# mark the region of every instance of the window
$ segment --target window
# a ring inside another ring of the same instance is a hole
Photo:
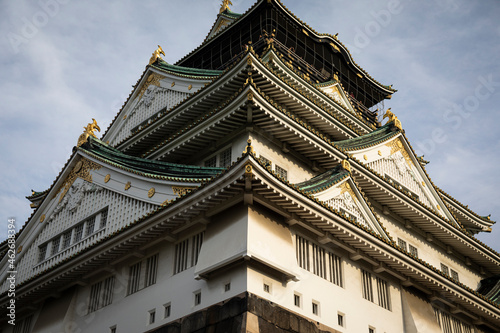
[[[287,170],[277,165],[276,164],[275,171],[276,175],[277,175],[283,179],[283,180],[287,180]]]
[[[72,230],[70,230],[63,234],[63,239],[62,248],[63,250],[69,247],[71,243],[71,240]]]
[[[475,332],[472,326],[466,323],[460,319],[451,315],[440,308],[434,307],[434,312],[439,325],[442,331],[446,333],[471,333]]]
[[[78,242],[82,239],[83,235],[83,230],[84,226],[83,222],[75,227],[75,231],[73,237],[73,243],[77,243]]]
[[[414,246],[410,244],[408,244],[409,248],[409,253],[415,257],[419,258],[418,257],[418,249]]]
[[[315,315],[319,316],[319,304],[313,301],[312,304],[312,313]]]
[[[203,241],[203,233],[200,233],[175,245],[174,273],[176,274],[181,272],[197,264],[199,254]],[[191,260],[189,261],[189,257]]]
[[[134,293],[142,289],[150,286],[156,283],[158,264],[158,254],[149,257],[142,261],[137,263],[130,267],[129,272],[129,277],[128,294]]]
[[[101,212],[100,222],[100,226],[99,228],[101,229],[105,227],[107,223],[107,221],[108,209],[105,209],[105,210]],[[95,222],[95,215],[93,218]]]
[[[371,333],[375,333],[375,329],[371,327],[369,327],[369,331],[367,332]]]
[[[265,284],[264,282],[263,287],[264,292],[269,293],[270,293],[270,286],[269,284]]]
[[[226,292],[230,291],[231,287],[231,284],[230,283],[226,283],[224,286],[224,291]]]
[[[86,225],[85,237],[87,237],[91,235],[94,231],[95,223],[95,219],[96,218],[87,220]]]
[[[331,282],[339,286],[343,286],[343,281],[341,267],[341,258],[334,254],[329,252],[328,254],[329,260],[329,268],[330,272],[329,276],[330,278],[330,282]]]
[[[149,316],[148,323],[151,324],[149,325],[154,324],[155,320],[155,316],[156,312],[155,310],[150,310],[149,312]]]
[[[220,166],[223,167],[227,167],[231,165],[231,153],[232,149],[230,148],[228,148],[220,153]]]
[[[345,321],[344,317],[345,315],[341,313],[338,313],[338,325],[341,327],[345,327]]]
[[[457,281],[459,281],[459,277],[458,272],[454,271],[456,270],[450,269],[451,274],[451,278]]]
[[[309,258],[309,241],[297,235],[296,238],[296,252],[299,266],[304,269],[309,270],[310,265]]]
[[[407,245],[406,241],[402,240],[404,239],[398,238],[398,243],[399,247],[406,251],[407,251]]]
[[[117,326],[112,326],[114,327],[110,327],[110,333],[116,333],[117,332],[116,327]]]
[[[362,270],[362,292],[363,298],[364,298],[372,302],[373,302],[373,289],[372,284],[371,273],[368,272],[364,270]]]
[[[326,264],[326,259],[325,250],[317,245],[314,244],[312,245],[313,251],[312,250],[313,256],[313,273],[325,279],[326,279],[326,272],[325,268]]]
[[[296,255],[299,266],[339,286],[343,286],[342,273],[342,263],[341,258],[334,254],[296,234]]]
[[[442,263],[441,264],[441,269],[442,273],[443,273],[448,276],[451,274],[449,274],[449,270],[448,266],[447,266]]]
[[[158,254],[157,254],[146,259],[146,268],[145,287],[151,286],[152,285],[156,283],[157,272],[158,260]]]
[[[377,283],[377,285],[378,305],[388,310],[390,310],[390,299],[389,290],[387,282],[377,277],[376,279]]]
[[[60,241],[60,237],[58,237],[52,240],[51,255],[54,255],[59,252]]]
[[[45,244],[39,247],[39,255],[38,262],[41,262],[45,259],[47,251],[47,244]]]
[[[195,306],[200,304],[201,302],[201,293],[202,292],[198,291],[196,293],[195,291],[194,298],[194,304]]]
[[[207,167],[216,167],[216,156],[214,156],[210,158],[206,160],[205,159],[204,166]]]
[[[268,166],[272,166],[272,162],[268,159],[262,156],[261,157],[260,155],[259,160],[263,165],[267,167]]]
[[[197,264],[199,252],[200,252],[203,240],[203,233],[200,233],[192,237],[192,242],[191,261],[191,266],[195,266]]]
[[[164,318],[166,318],[170,317],[171,313],[171,303],[168,303],[164,305]]]
[[[88,313],[93,312],[99,309],[112,303],[114,283],[116,277],[112,276],[91,286],[89,303],[88,308]]]
[[[188,261],[187,263],[188,255],[187,257],[189,239],[187,239],[177,244],[175,248],[175,267],[174,271],[176,274],[188,268]]]
[[[129,272],[129,277],[128,294],[131,294],[137,292],[140,288],[141,263],[143,262],[140,262],[130,267]]]
[[[294,294],[294,305],[300,308],[301,306],[301,296],[297,294]]]

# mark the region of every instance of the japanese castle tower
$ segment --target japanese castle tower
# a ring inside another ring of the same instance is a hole
[[[494,221],[475,213],[437,187],[426,172],[424,160],[416,156],[402,124],[390,110],[380,112],[387,120],[379,121],[377,110],[396,90],[382,84],[358,66],[345,46],[334,35],[320,34],[296,17],[278,0],[259,0],[243,14],[232,13],[226,0],[203,44],[173,65],[162,60],[163,49],[157,48],[126,102],[100,140],[95,136],[99,126],[95,120],[85,128],[66,164],[49,189],[29,196],[34,212],[17,235],[15,249],[6,241],[0,245],[2,256],[0,303],[2,310],[0,329],[2,333],[107,332],[367,332],[432,332],[463,333],[500,331],[500,255],[475,237],[477,233],[490,231]],[[15,274],[9,266],[9,258],[16,252]],[[15,304],[15,327],[9,314],[11,304]]]

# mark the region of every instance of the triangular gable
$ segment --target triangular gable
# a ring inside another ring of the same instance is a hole
[[[366,201],[362,193],[355,183],[352,179],[350,173],[341,166],[338,166],[323,173],[309,180],[295,185],[302,190],[310,194],[328,206],[336,210],[347,219],[365,227],[381,237],[385,239],[389,239],[389,237],[379,220]]]
[[[329,81],[322,84],[316,85],[319,90],[323,91],[326,95],[330,97],[338,104],[347,109],[353,113],[355,112],[346,94],[342,88],[339,82],[335,81]]]
[[[19,283],[45,270],[64,261],[105,238],[120,231],[157,208],[179,198],[222,172],[223,168],[208,168],[196,166],[188,166],[148,160],[126,155],[96,139],[89,137],[88,141],[77,149],[27,224],[17,238],[20,249],[16,262],[19,270],[26,273],[18,278]]]
[[[236,13],[235,13],[227,9],[222,11],[222,12],[218,14],[217,19],[205,40],[206,41],[210,39],[226,28],[240,17],[243,15]]]
[[[222,71],[214,70],[204,70],[188,68],[172,65],[160,59],[158,59],[155,63],[148,67],[141,78],[128,99],[102,139],[115,146],[128,138],[143,127],[147,126],[155,119],[164,115],[181,102],[198,91],[222,73]]]
[[[356,159],[378,173],[389,183],[415,200],[426,206],[443,218],[450,221],[458,227],[460,227],[456,220],[438,194],[432,183],[426,174],[402,132],[391,123],[389,123],[369,134],[353,139],[334,143],[335,145],[348,151]]]

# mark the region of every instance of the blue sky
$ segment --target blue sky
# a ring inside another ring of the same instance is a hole
[[[0,239],[6,238],[8,218],[15,217],[19,226],[25,223],[31,213],[26,195],[33,189],[40,191],[48,188],[61,170],[85,125],[95,117],[103,130],[108,127],[148,63],[152,51],[160,44],[166,52],[165,60],[173,64],[200,44],[215,21],[221,0],[153,1],[84,1],[66,0],[14,1],[0,0],[0,130],[2,134],[0,169]],[[384,105],[398,116],[414,149],[431,162],[426,168],[434,183],[481,215],[492,214],[492,220],[500,220],[499,193],[500,135],[498,131],[500,96],[500,2],[493,0],[462,0],[416,1],[407,0],[365,1],[316,0],[310,1],[282,0],[289,9],[318,32],[339,33],[339,40],[349,48],[356,62],[381,83],[392,84],[399,91]],[[500,253],[500,223],[490,234],[478,235],[480,239]],[[245,12],[255,1],[233,0],[232,11]]]

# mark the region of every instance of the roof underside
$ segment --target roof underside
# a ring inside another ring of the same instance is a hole
[[[267,45],[265,41],[266,37],[274,33],[275,46],[284,54],[290,56],[290,61],[294,62],[314,81],[324,82],[330,80],[336,73],[345,89],[355,98],[368,108],[382,101],[395,91],[391,88],[384,86],[371,79],[368,74],[353,64],[347,51],[339,42],[328,36],[317,36],[305,25],[292,16],[285,8],[272,1],[261,1],[222,32],[179,61],[176,65],[204,69],[223,69],[229,66],[237,55],[245,51],[249,41],[257,53],[261,53]],[[304,63],[299,64],[300,60]]]

